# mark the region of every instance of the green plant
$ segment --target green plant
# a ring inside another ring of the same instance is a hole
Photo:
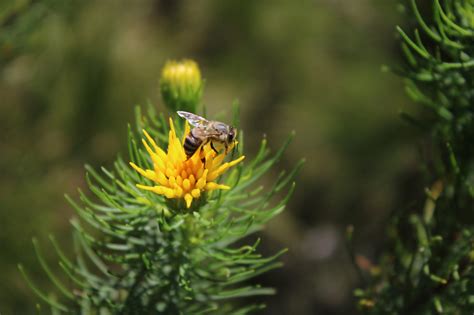
[[[60,267],[72,282],[72,287],[64,285],[46,263],[41,254],[37,241],[32,241],[40,264],[57,289],[56,293],[45,294],[33,284],[21,264],[19,269],[37,295],[54,313],[101,314],[242,314],[261,308],[263,304],[230,303],[232,299],[258,295],[274,294],[272,289],[249,283],[247,280],[282,265],[276,260],[285,250],[265,258],[256,251],[261,240],[255,239],[250,245],[248,236],[261,229],[265,223],[283,210],[295,187],[293,180],[302,164],[298,163],[290,173],[282,172],[272,187],[267,191],[256,183],[280,158],[290,141],[291,136],[276,154],[270,155],[266,139],[262,140],[260,148],[254,159],[245,164],[239,162],[243,161],[244,139],[243,132],[239,132],[238,143],[230,155],[239,157],[232,162],[223,162],[227,152],[214,153],[209,144],[202,147],[190,158],[184,156],[182,137],[186,135],[186,127],[182,119],[170,119],[170,128],[163,114],[157,114],[151,105],[145,115],[137,106],[135,127],[128,129],[129,159],[117,158],[113,170],[102,168],[101,173],[87,166],[87,181],[94,198],[79,190],[81,203],[66,197],[80,217],[73,219],[75,257],[71,259],[65,255],[53,236],[51,241],[58,254]],[[166,73],[174,73],[164,96],[165,104],[173,111],[180,109],[181,99],[186,99],[186,109],[195,112],[200,102],[202,86],[199,73],[190,76],[186,70],[177,73],[164,70],[161,85],[167,84]],[[238,126],[238,106],[234,105],[234,123]],[[286,195],[275,203],[275,195],[286,190]],[[143,140],[144,150],[139,140],[144,132],[147,141]],[[196,65],[188,71],[199,71]],[[221,175],[231,167],[225,177]]]
[[[472,314],[474,310],[474,287],[471,280],[474,274],[474,220],[473,212],[474,146],[474,105],[474,2],[466,0],[431,1],[430,16],[419,9],[415,0],[409,0],[408,6],[418,26],[413,32],[408,32],[397,26],[407,66],[398,72],[405,80],[406,91],[413,100],[423,106],[423,112],[415,117],[406,114],[402,115],[426,134],[428,152],[426,166],[428,185],[424,203],[418,203],[406,210],[397,212],[389,229],[389,246],[380,260],[380,265],[369,268],[372,273],[365,288],[356,290],[360,308],[367,314]]]

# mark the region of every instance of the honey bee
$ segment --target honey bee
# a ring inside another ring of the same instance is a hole
[[[227,153],[229,147],[235,139],[237,132],[237,130],[233,127],[221,122],[208,120],[198,115],[183,111],[177,111],[178,115],[186,119],[193,128],[186,137],[184,143],[184,149],[188,158],[192,156],[197,151],[200,146],[210,142],[213,150],[217,153],[217,151],[212,142],[217,142],[223,144],[225,148],[225,152]]]

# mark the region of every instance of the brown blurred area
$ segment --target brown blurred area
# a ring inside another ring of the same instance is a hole
[[[2,314],[32,314],[37,300],[20,277],[15,264],[22,262],[43,289],[49,286],[34,255],[31,238],[37,236],[52,266],[56,266],[47,237],[50,232],[70,248],[71,241],[69,220],[74,214],[63,198],[64,193],[77,197],[77,187],[86,190],[83,164],[110,167],[118,154],[126,157],[126,127],[133,119],[133,105],[150,102],[165,111],[160,103],[158,81],[161,68],[167,59],[191,58],[197,61],[206,80],[204,99],[209,117],[229,121],[231,117],[231,104],[237,97],[241,106],[241,121],[246,141],[246,155],[251,159],[264,135],[275,150],[293,129],[296,137],[277,169],[289,168],[304,156],[306,163],[297,181],[297,189],[286,211],[269,224],[263,234],[262,252],[270,254],[283,247],[290,248],[284,259],[285,267],[260,277],[259,281],[278,290],[277,296],[261,298],[268,304],[262,314],[355,314],[352,290],[361,283],[351,263],[345,244],[345,228],[350,224],[355,226],[354,247],[374,264],[384,238],[384,227],[391,211],[407,206],[420,189],[416,145],[418,134],[398,117],[399,109],[410,109],[400,78],[381,71],[381,64],[398,64],[400,55],[393,27],[403,21],[395,1],[364,0],[264,1],[178,1],[174,0],[108,1],[24,1],[6,0],[0,4],[0,108],[0,235],[1,255],[0,310]],[[266,180],[274,179],[279,171],[275,170]]]

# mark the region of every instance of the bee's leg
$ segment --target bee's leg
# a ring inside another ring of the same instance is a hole
[[[207,144],[207,141],[202,143],[201,144],[199,147],[200,152],[201,150],[200,154],[202,155],[203,151],[202,151],[204,146]],[[204,155],[201,159],[201,161],[204,165],[206,163],[206,159]]]
[[[217,155],[218,153],[218,152],[214,146],[212,141],[210,141],[210,145],[213,150]]]
[[[236,150],[238,143],[236,145],[235,143],[232,149],[232,155],[231,156],[233,160],[235,155],[235,154],[237,151]]]

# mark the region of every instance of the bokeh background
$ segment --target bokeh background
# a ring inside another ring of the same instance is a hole
[[[263,233],[262,251],[269,254],[282,247],[291,249],[284,258],[285,268],[270,272],[257,280],[278,289],[278,295],[261,299],[269,305],[261,314],[352,314],[356,312],[353,291],[361,282],[352,265],[345,242],[345,230],[348,225],[355,226],[354,249],[375,264],[385,236],[384,227],[392,211],[406,207],[422,189],[417,148],[419,134],[397,116],[400,110],[414,111],[404,92],[401,80],[392,74],[380,71],[383,64],[396,65],[402,62],[393,26],[406,23],[396,1],[364,0],[263,1],[219,0],[206,1],[164,0],[117,1],[5,0],[0,2],[0,309],[2,315],[32,313],[37,300],[21,278],[16,266],[21,261],[41,288],[49,286],[34,255],[31,238],[38,237],[48,260],[54,262],[47,237],[51,232],[67,246],[71,241],[69,220],[74,214],[63,198],[64,193],[77,197],[77,187],[85,189],[84,164],[110,167],[117,154],[126,155],[126,125],[133,120],[133,105],[150,102],[161,111],[166,111],[159,98],[158,83],[161,68],[167,59],[191,58],[197,61],[206,80],[204,99],[210,118],[230,119],[232,101],[240,100],[242,127],[246,134],[246,155],[252,157],[262,137],[266,134],[272,147],[276,149],[293,129],[297,136],[277,168],[289,168],[304,156],[308,160],[297,180],[297,190],[286,211],[271,222]]]

